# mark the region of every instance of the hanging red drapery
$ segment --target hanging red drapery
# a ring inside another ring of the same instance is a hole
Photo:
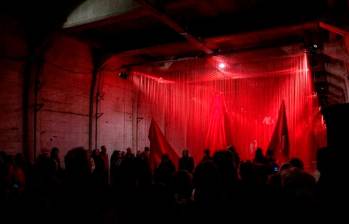
[[[207,129],[204,144],[205,142],[205,147],[212,149],[223,149],[232,143],[230,139],[230,135],[226,133],[230,133],[229,124],[227,121],[227,110],[223,94],[218,92],[213,98],[210,104],[211,105],[209,113],[211,118],[208,121],[208,125]],[[191,133],[187,133],[189,134],[189,139]]]
[[[286,110],[284,101],[282,101],[278,115],[277,121],[267,150],[271,150],[275,159],[280,163],[287,161],[289,158],[289,146],[290,148],[289,139],[288,128],[287,121]]]
[[[152,118],[149,130],[149,134],[150,148],[150,155],[151,167],[153,171],[161,161],[161,157],[166,154],[169,158],[170,160],[176,164],[178,164],[178,156],[166,139],[163,134],[161,130],[155,121]]]
[[[182,149],[188,148],[197,163],[201,158],[204,149],[209,148],[213,151],[225,148],[228,144],[233,144],[240,154],[242,159],[251,159],[257,147],[267,150],[278,118],[279,109],[283,102],[287,121],[289,142],[289,157],[298,157],[304,160],[306,165],[310,165],[313,160],[315,149],[325,143],[324,136],[324,128],[316,94],[313,93],[311,74],[308,68],[307,56],[304,52],[288,55],[273,51],[262,51],[257,53],[249,53],[180,61],[166,64],[143,66],[134,68],[133,79],[135,86],[141,93],[138,111],[147,115],[149,119],[145,122],[150,122],[150,117],[154,118],[163,131],[165,137],[179,155]]]

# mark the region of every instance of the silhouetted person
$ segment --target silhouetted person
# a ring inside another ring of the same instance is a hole
[[[100,150],[97,148],[93,150],[91,156],[93,159],[96,157],[100,156]]]
[[[94,186],[100,189],[105,187],[106,186],[108,182],[108,178],[107,173],[105,169],[105,165],[104,161],[101,156],[101,155],[97,156],[96,156],[92,159],[94,159],[94,169],[92,173],[92,179]]]
[[[331,146],[319,149],[317,153],[317,168],[320,173],[320,177],[317,184],[317,193],[319,201],[319,207],[321,215],[325,215],[329,218],[334,219],[339,221],[340,218],[347,218],[347,214],[344,209],[343,204],[347,203],[349,199],[349,185],[347,175],[348,177],[348,161],[349,155],[347,146],[338,145],[336,146]]]
[[[261,148],[257,148],[255,153],[254,162],[254,163],[259,164],[266,164],[267,161],[263,154],[263,152]]]
[[[268,177],[268,184],[272,191],[271,193],[275,194],[275,193],[279,195],[281,190],[281,175],[282,173],[287,171],[288,169],[292,168],[292,165],[288,162],[281,165],[280,171],[273,174]]]
[[[56,147],[54,147],[51,149],[50,158],[52,161],[53,162],[54,162],[56,169],[57,172],[61,172],[62,168],[61,167],[61,163],[59,153],[59,149]]]
[[[108,155],[106,146],[102,145],[104,146],[101,146],[101,150],[100,155],[104,163],[105,171],[108,171],[109,169],[109,157]]]
[[[221,208],[222,209],[236,204],[236,200],[239,182],[238,179],[238,171],[237,173],[238,168],[235,162],[234,154],[227,150],[222,150],[216,152],[213,157],[213,161],[216,166],[219,173],[218,186],[219,184],[219,203],[215,209]]]
[[[301,169],[297,167],[292,167],[281,173],[281,179],[282,187],[284,192],[288,197],[289,195],[289,199],[295,200],[299,199],[303,201],[306,200],[310,199],[312,200],[315,195],[315,178]]]
[[[142,152],[139,150],[137,150],[136,153],[136,157],[141,157]]]
[[[231,145],[227,147],[227,151],[228,151],[232,154],[234,161],[234,162],[237,168],[240,164],[240,158],[239,153],[238,153],[233,145]]]
[[[265,157],[266,163],[270,170],[270,174],[274,174],[280,171],[278,170],[280,169],[278,164],[276,163],[273,150],[272,149],[268,149],[266,152],[266,156]]]
[[[173,185],[173,179],[175,171],[175,167],[174,165],[167,155],[163,155],[160,163],[154,172],[154,183],[152,187],[151,194],[152,194],[150,199],[151,205],[158,213],[158,217],[156,219],[163,221],[163,220],[167,220],[171,222],[174,220],[168,220],[168,217],[173,217],[174,213],[173,208],[174,204]]]
[[[246,162],[241,163],[240,168],[240,174],[241,182],[246,185],[256,185],[256,173],[254,164],[250,161],[246,161]]]
[[[182,152],[182,156],[179,161],[179,170],[185,170],[191,173],[193,172],[194,168],[194,159],[189,155],[189,151],[187,150],[183,150]]]
[[[13,157],[4,153],[3,162],[3,166],[1,171],[0,171],[2,174],[2,186],[0,186],[0,189],[1,187],[3,191],[9,194],[10,194],[18,189],[14,186],[15,184],[15,163]]]
[[[14,160],[15,166],[15,181],[16,187],[18,191],[22,192],[25,190],[27,179],[29,175],[29,166],[26,161],[23,154],[21,153],[17,153]]]
[[[174,174],[174,189],[176,202],[180,204],[183,203],[188,203],[191,199],[193,187],[192,182],[192,176],[188,171],[184,170],[181,170]]]
[[[202,159],[201,162],[205,162],[211,160],[212,160],[212,158],[211,154],[210,149],[209,150],[208,148],[204,150],[204,154]]]
[[[120,180],[121,176],[120,172],[120,168],[122,160],[120,151],[118,150],[114,150],[111,156],[110,161],[110,178],[112,187],[115,188],[120,184]]]
[[[339,198],[343,197],[341,189],[339,188],[342,182],[343,176],[340,175],[339,164],[339,160],[336,152],[333,148],[327,147],[326,148],[322,148],[318,150],[317,155],[317,168],[320,173],[320,177],[317,184],[317,188],[318,196],[323,204],[337,203]]]
[[[266,187],[260,183],[260,178],[258,177],[258,173],[255,164],[250,161],[246,161],[241,163],[240,168],[240,179],[241,177],[240,186],[240,190],[235,200],[240,201],[239,207],[244,211],[248,211],[252,206],[257,207],[262,209],[263,206],[265,206],[266,200],[265,202],[266,196]]]
[[[121,151],[121,158],[124,159],[126,154],[126,152],[125,151]]]
[[[299,169],[304,170],[304,166],[303,161],[298,158],[294,158],[290,159],[288,163],[293,167],[295,167]]]
[[[0,151],[0,198],[3,198],[6,190],[5,184],[6,184],[7,166],[7,157],[8,157],[6,153],[2,151]],[[0,201],[2,201],[1,199]]]
[[[100,190],[104,188],[107,185],[108,181],[108,175],[104,158],[107,156],[106,153],[106,149],[104,146],[104,151],[103,153],[98,150],[100,149],[96,149],[92,152],[92,156],[94,167],[94,168],[92,171],[92,182],[94,187],[100,189]]]
[[[65,210],[63,210],[62,215],[64,215],[66,220],[70,222],[82,222],[91,223],[95,220],[95,216],[96,210],[100,208],[92,205],[96,204],[99,197],[94,190],[91,177],[91,164],[88,152],[82,147],[78,147],[69,151],[64,158],[66,171],[65,187],[64,204],[60,207]]]
[[[103,177],[104,175],[104,184],[107,185],[109,181],[108,182],[109,172],[109,155],[108,155],[106,146],[102,145],[101,147],[100,158],[101,158],[103,162],[104,170]]]
[[[138,187],[143,188],[148,188],[150,185],[152,180],[152,176],[150,164],[150,149],[147,147],[145,147],[143,152],[139,153],[137,157],[136,158],[136,169],[137,183]]]
[[[78,147],[68,151],[64,158],[66,173],[67,181],[71,184],[75,184],[75,183],[79,185],[84,184],[88,182],[91,174],[91,169],[89,157],[87,151],[82,147]]]
[[[173,175],[175,171],[175,167],[174,165],[167,155],[163,155],[160,163],[158,167],[156,168],[155,173],[154,172],[156,182],[162,183],[166,185],[169,185],[172,179]]]
[[[194,190],[194,200],[197,207],[197,213],[194,215],[200,220],[196,220],[202,222],[207,221],[206,217],[208,216],[212,219],[216,218],[214,211],[219,205],[221,187],[220,189],[220,174],[217,167],[213,161],[214,160],[209,160],[199,164],[196,168],[193,176]]]
[[[144,158],[148,159],[149,161],[150,157],[150,148],[149,147],[145,147],[144,150],[143,154]]]
[[[123,191],[127,191],[128,193],[132,194],[136,188],[137,182],[136,176],[136,172],[135,157],[131,150],[131,148],[126,148],[126,153],[121,163],[120,169],[121,175],[121,186]]]
[[[37,159],[35,165],[35,173],[38,175],[36,176],[42,180],[39,181],[46,181],[50,179],[57,174],[56,169],[56,165],[50,158],[47,154],[40,154]]]
[[[315,200],[315,187],[316,185],[315,178],[311,175],[300,169],[296,167],[291,167],[281,173],[281,195],[280,206],[285,208],[281,213],[282,216],[287,215],[292,210],[295,216],[307,220],[307,218],[314,218],[317,214],[315,206],[319,204]]]
[[[175,220],[174,221],[178,223],[189,222],[193,222],[196,220],[192,220],[193,212],[193,208],[192,193],[193,189],[192,176],[188,171],[184,170],[180,170],[174,174],[174,183],[173,187],[174,195],[174,199],[175,207],[174,205],[175,216]]]
[[[266,154],[266,156],[265,157],[268,162],[275,162],[275,158],[274,153],[272,149],[267,149]]]
[[[33,175],[30,186],[30,190],[32,198],[32,202],[30,208],[32,211],[39,210],[44,214],[48,216],[52,215],[54,213],[53,208],[58,207],[62,204],[63,188],[64,190],[63,184],[61,179],[58,175],[56,168],[56,164],[52,161],[48,153],[42,153],[36,159],[33,171]],[[44,221],[44,216],[39,216],[37,222]]]

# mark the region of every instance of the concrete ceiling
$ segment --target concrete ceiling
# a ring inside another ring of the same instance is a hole
[[[83,39],[87,40],[99,47],[107,49],[113,53],[149,47],[169,43],[189,42],[193,45],[200,45],[202,39],[230,34],[244,33],[274,27],[299,24],[317,19],[324,13],[326,6],[326,0],[313,0],[305,1],[297,0],[289,1],[267,0],[170,0],[162,1],[154,0],[88,0],[83,3],[70,14],[64,26],[68,32],[76,34]],[[200,50],[207,53],[215,47],[206,42],[204,46],[195,46]]]
[[[323,106],[349,101],[348,97],[349,35],[346,31],[349,26],[348,0],[289,0],[285,1],[275,0],[53,0],[49,1],[43,0],[27,1],[14,0],[1,2],[0,19],[10,17],[15,19],[25,32],[29,43],[34,47],[50,33],[58,31],[74,36],[90,44],[92,48],[111,56],[110,60],[118,59],[119,66],[129,65],[167,59],[192,56],[200,56],[225,52],[235,52],[272,47],[280,47],[296,44],[302,44],[309,49],[314,72],[315,87],[319,95]],[[319,21],[325,21],[330,27],[323,27],[319,25]]]

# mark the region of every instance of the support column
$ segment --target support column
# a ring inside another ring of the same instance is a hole
[[[94,148],[93,147],[97,148],[98,144],[97,142],[98,140],[98,119],[101,115],[98,111],[98,103],[100,99],[100,90],[99,92],[100,85],[100,81],[99,83],[100,78],[99,76],[101,75],[100,70],[102,69],[104,62],[108,59],[109,55],[96,49],[92,49],[93,67],[90,90],[89,101],[89,137],[88,135],[89,143],[88,145],[91,152]]]
[[[138,111],[139,105],[139,96],[140,92],[138,88],[133,92],[134,96],[132,100],[132,150],[133,148],[134,152],[137,152],[137,150],[142,150],[138,148],[138,124],[140,120],[139,119]]]
[[[36,158],[39,152],[38,140],[39,140],[37,133],[38,133],[38,126],[37,122],[38,118],[38,112],[42,106],[38,103],[40,86],[41,82],[40,79],[42,71],[44,64],[44,56],[45,50],[42,49],[40,52],[31,51],[30,55],[26,63],[23,68],[23,125],[22,123],[23,131],[22,135],[23,143],[23,153],[25,157],[29,161],[33,162]]]

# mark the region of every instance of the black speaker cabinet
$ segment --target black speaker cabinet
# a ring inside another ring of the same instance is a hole
[[[328,146],[339,149],[349,149],[349,104],[337,104],[339,105],[335,105],[327,107],[323,112],[327,127],[327,136]]]

